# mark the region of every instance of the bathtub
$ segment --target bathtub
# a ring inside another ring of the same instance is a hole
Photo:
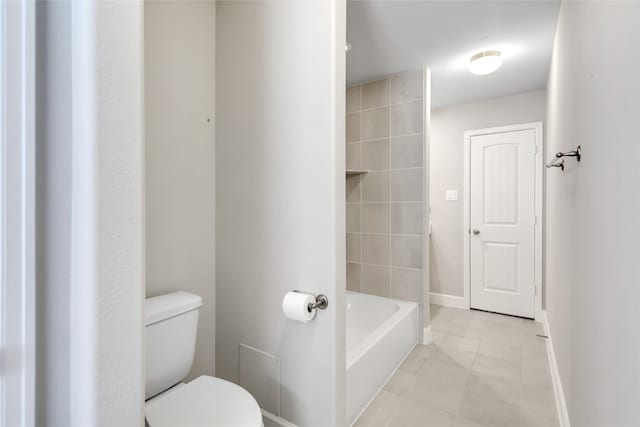
[[[352,424],[386,383],[399,365],[416,344],[418,339],[418,307],[416,303],[352,292],[347,292],[346,299],[346,405],[348,426]]]

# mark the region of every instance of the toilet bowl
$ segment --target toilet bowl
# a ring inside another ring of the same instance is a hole
[[[146,419],[150,427],[198,427],[213,426],[262,427],[262,421],[261,412],[255,399],[244,389],[230,382],[209,376],[201,376],[187,384],[177,387],[153,399],[147,403],[145,410]]]
[[[195,348],[198,314],[202,302],[199,296],[183,292],[176,292],[147,299],[145,305],[146,370],[145,379],[145,417],[149,427],[263,427],[262,416],[256,400],[244,388],[225,380],[205,375],[185,384],[181,382],[191,369]]]

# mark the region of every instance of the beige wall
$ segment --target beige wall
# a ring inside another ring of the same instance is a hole
[[[347,285],[349,290],[414,301],[422,305],[425,282],[423,253],[424,233],[424,170],[423,163],[424,141],[423,89],[424,81],[422,69],[393,75],[384,79],[349,87],[347,91],[347,138],[346,159],[347,169],[366,170],[367,174],[347,176]]]
[[[557,169],[547,170],[546,197],[546,307],[551,336],[572,426],[636,426],[640,419],[640,308],[640,272],[638,268],[640,232],[638,220],[640,210],[638,120],[640,116],[640,29],[640,5],[636,2],[562,2],[548,87],[548,114],[547,141],[548,153],[572,150],[580,143],[584,155],[580,164],[569,158],[564,173]]]
[[[178,290],[194,293],[202,296],[203,304],[200,313],[195,359],[190,377],[214,373],[215,296],[214,239],[214,92],[215,6],[213,1],[146,1],[145,6],[145,86],[146,128],[146,297]]]
[[[463,284],[463,202],[464,198],[463,189],[464,162],[463,135],[465,131],[500,126],[531,122],[545,121],[546,97],[545,91],[535,91],[511,96],[443,107],[432,111],[432,117],[430,151],[430,199],[432,219],[432,228],[430,258],[430,292],[462,297],[464,293]],[[458,201],[447,201],[444,194],[448,190],[458,190]]]

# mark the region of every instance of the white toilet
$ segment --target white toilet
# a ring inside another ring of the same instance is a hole
[[[181,382],[191,369],[195,347],[199,308],[203,303],[199,296],[183,292],[171,293],[147,299],[145,305],[146,361],[145,387],[145,416],[149,427],[259,427],[263,426],[261,412],[256,400],[245,390],[239,386],[224,380],[204,375],[186,384]]]

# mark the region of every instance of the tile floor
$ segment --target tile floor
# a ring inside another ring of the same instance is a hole
[[[541,324],[528,320],[478,311],[468,311],[432,305],[432,332],[434,343],[428,346],[418,345],[403,363],[381,392],[358,420],[355,426],[466,427],[490,426],[501,427],[536,427],[559,426],[547,355],[545,339],[535,336],[543,333]]]

